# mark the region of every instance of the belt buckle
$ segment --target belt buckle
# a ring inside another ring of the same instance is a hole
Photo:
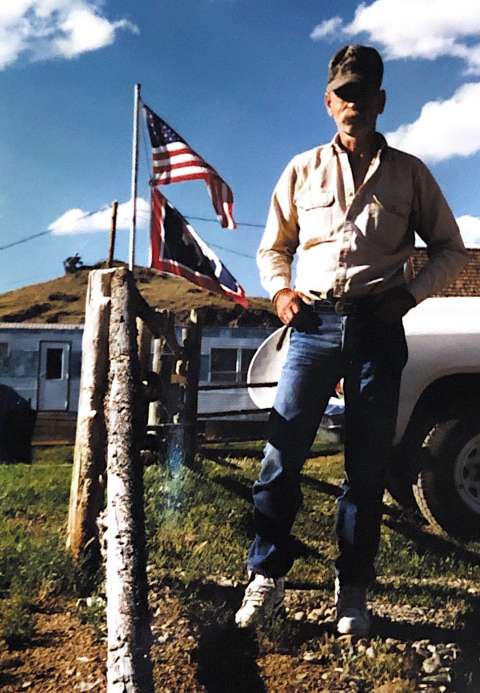
[[[340,315],[344,315],[345,301],[341,299],[340,299],[335,302],[334,306],[334,310],[336,314]]]

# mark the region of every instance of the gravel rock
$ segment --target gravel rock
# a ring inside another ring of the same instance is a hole
[[[422,683],[439,685],[437,684],[451,684],[452,678],[449,672],[443,672],[436,674],[432,675],[422,678]]]
[[[325,607],[321,607],[319,608],[315,608],[308,612],[307,619],[310,622],[317,622],[322,621],[325,619],[326,615],[326,611]]]
[[[310,651],[306,651],[303,656],[303,659],[306,661],[314,661],[317,657],[315,653]]]
[[[98,690],[98,687],[102,684],[102,680],[100,678],[92,682],[81,682],[74,687],[82,693],[87,693],[91,691]]]
[[[422,670],[427,674],[434,674],[441,666],[441,661],[438,654],[435,650],[431,657],[424,660],[422,664]]]

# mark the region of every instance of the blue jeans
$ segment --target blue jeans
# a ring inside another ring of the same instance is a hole
[[[374,560],[378,549],[386,468],[395,428],[401,374],[408,354],[402,323],[385,324],[367,315],[340,316],[333,312],[318,313],[318,326],[303,332],[293,328],[286,362],[283,368],[270,418],[269,441],[266,445],[259,478],[253,486],[253,494],[256,536],[249,549],[248,568],[254,572],[271,577],[284,576],[293,564],[294,556],[290,532],[302,500],[300,473],[317,431],[324,410],[337,382],[344,376],[345,414],[345,477],[342,496],[338,499],[336,529],[339,551],[335,566],[341,583],[367,586],[375,579]]]

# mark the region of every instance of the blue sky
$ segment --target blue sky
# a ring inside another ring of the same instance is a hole
[[[477,0],[402,0],[349,1],[287,0],[144,0],[140,3],[124,0],[17,0],[0,5],[0,156],[3,164],[0,191],[0,293],[61,275],[63,258],[78,252],[85,263],[95,263],[107,256],[110,203],[115,199],[126,205],[130,197],[132,108],[134,83],[141,82],[143,99],[217,169],[234,191],[237,231],[222,230],[218,224],[202,181],[165,186],[161,190],[185,216],[211,218],[210,222],[191,220],[198,233],[213,247],[250,295],[262,295],[254,258],[262,229],[241,223],[263,225],[274,183],[293,154],[330,140],[335,130],[322,105],[328,59],[344,43],[361,42],[377,46],[385,58],[386,110],[378,125],[391,144],[424,158],[441,185],[459,222],[467,245],[480,246],[479,166],[480,162],[480,5]],[[148,261],[148,205],[140,203],[136,263],[146,265]],[[140,141],[139,196],[147,200],[150,162],[143,123]],[[128,260],[128,210],[121,206],[116,258]],[[19,245],[10,245],[45,230],[50,232]]]

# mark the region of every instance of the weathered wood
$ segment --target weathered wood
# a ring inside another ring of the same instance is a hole
[[[151,403],[149,408],[148,425],[157,425],[171,420],[170,407],[169,400],[172,370],[174,365],[175,357],[172,352],[166,349],[169,345],[166,335],[174,333],[174,322],[175,318],[174,313],[169,311],[168,320],[165,326],[165,334],[154,341],[154,345],[152,367],[152,372],[159,376],[155,380],[159,398]]]
[[[140,369],[140,379],[143,383],[147,383],[150,366],[150,359],[152,340],[152,334],[147,325],[141,318],[137,318],[136,322],[137,328],[137,343],[138,357]],[[140,424],[144,430],[147,424],[149,403],[149,393],[145,387],[142,387],[138,393],[141,400],[139,404],[142,414],[142,423]]]
[[[147,325],[150,331],[155,338],[166,337],[167,342],[172,352],[179,356],[182,354],[182,348],[178,343],[175,333],[174,324],[172,320],[172,312],[166,309],[156,309],[151,307],[142,296],[136,287],[132,287],[132,299],[135,304],[135,309],[137,314]]]
[[[112,204],[112,211],[111,224],[109,238],[109,247],[107,263],[107,267],[111,268],[113,264],[116,235],[117,218],[118,208],[118,201],[114,201]]]
[[[106,578],[108,647],[107,670],[107,693],[150,693],[153,689],[152,672],[149,654],[151,642],[147,597],[143,472],[139,451],[139,436],[143,434],[139,401],[140,374],[136,348],[135,315],[131,275],[124,269],[118,269],[112,279],[112,304],[110,322],[110,368],[107,407],[107,447]]]
[[[137,346],[140,369],[140,376],[141,380],[145,380],[150,367],[150,358],[152,339],[152,334],[147,325],[141,318],[137,318],[136,322],[137,328]]]
[[[184,344],[184,348],[187,353],[187,363],[186,382],[185,399],[183,419],[185,428],[185,441],[186,445],[185,458],[185,464],[192,464],[196,451],[197,426],[198,392],[202,330],[202,320],[200,311],[192,310],[186,330],[186,338]]]
[[[67,533],[67,547],[76,559],[82,559],[88,545],[92,548],[97,539],[96,518],[103,502],[106,442],[106,433],[103,402],[105,396],[108,370],[108,338],[110,307],[110,287],[113,270],[94,270],[89,275],[86,305],[79,404],[69,507]]]
[[[198,391],[198,385],[200,365],[200,353],[202,329],[201,324],[201,316],[196,310],[192,309],[187,326],[183,331],[184,338],[183,347],[184,357],[176,363],[176,375],[181,376],[178,380],[179,395],[176,412],[173,417],[173,422],[181,425],[169,429],[167,447],[167,463],[171,470],[175,470],[181,465],[189,465],[193,463],[196,450]]]

